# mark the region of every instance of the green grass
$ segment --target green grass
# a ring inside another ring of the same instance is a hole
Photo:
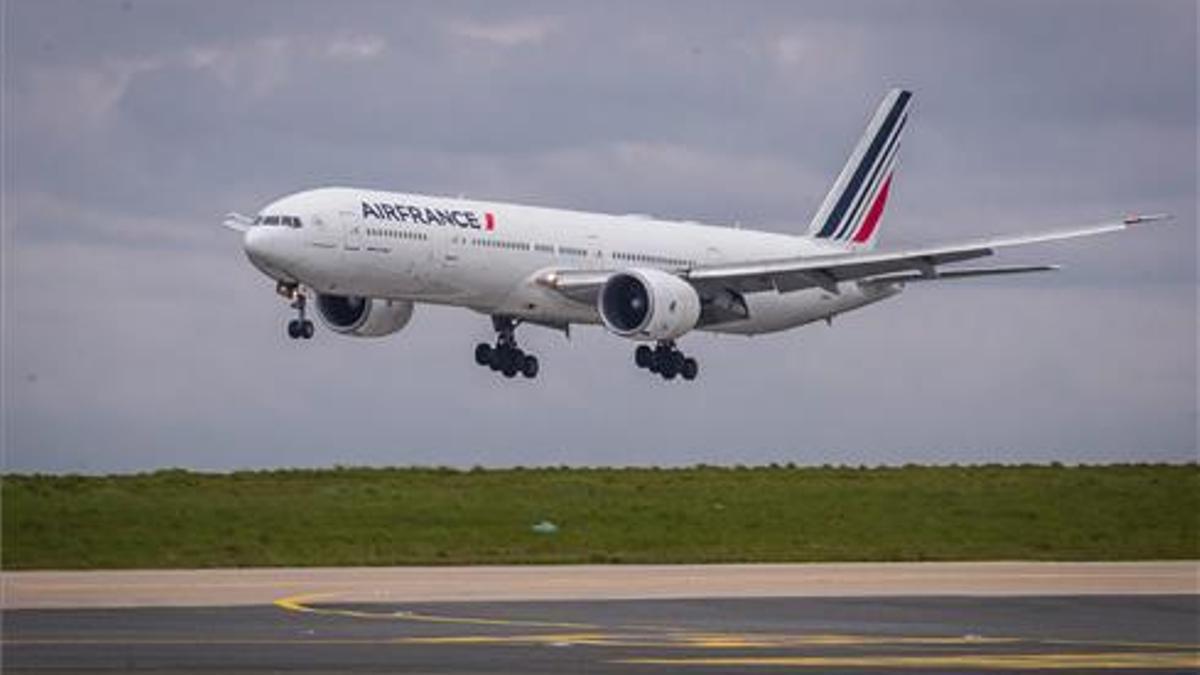
[[[460,471],[437,469],[346,469],[205,474],[177,471],[106,477],[8,475],[3,478],[2,566],[7,569],[526,563],[660,563],[677,562],[963,560],[1006,559],[1063,560],[1175,559],[1200,557],[1200,468],[1186,466],[854,468],[521,469]],[[530,527],[545,518],[560,526],[557,534],[536,534]]]

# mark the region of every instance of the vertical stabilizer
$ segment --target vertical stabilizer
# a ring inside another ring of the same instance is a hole
[[[888,197],[898,149],[907,118],[912,94],[906,90],[892,89],[885,97],[872,118],[866,130],[809,226],[808,236],[851,247],[869,247],[874,245],[882,213]]]

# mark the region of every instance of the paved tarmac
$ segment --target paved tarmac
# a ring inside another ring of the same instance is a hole
[[[308,672],[504,673],[787,672],[973,672],[1047,670],[1200,672],[1200,565],[1195,561],[1130,563],[999,563],[278,569],[63,572],[7,572],[0,575],[0,652],[4,672]]]
[[[270,568],[181,570],[37,571],[0,573],[0,606],[7,609],[32,608],[232,606],[269,604],[284,594],[317,594],[343,602],[419,602],[780,597],[1089,595],[1200,594],[1200,565],[1195,561],[1142,562],[1013,562],[685,565],[607,565],[350,568]]]
[[[789,598],[370,604],[343,603],[295,595],[264,606],[170,608],[161,607],[8,610],[3,614],[3,672],[329,672],[479,673],[822,672],[976,672],[1056,670],[1083,672],[1196,672],[1200,667],[1198,595],[996,597],[799,597]]]

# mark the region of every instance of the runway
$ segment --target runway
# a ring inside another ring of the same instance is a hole
[[[439,577],[453,579],[458,590],[436,585],[422,593],[410,584],[435,578],[436,568],[356,570],[219,570],[215,571],[4,574],[3,672],[395,672],[417,673],[878,672],[994,672],[1040,670],[1127,672],[1200,671],[1200,596],[1196,594],[1197,564],[1187,562],[1132,564],[1024,564],[753,566],[541,568],[445,568]],[[530,595],[515,579],[534,579],[540,572],[547,584],[541,590],[555,599],[513,600],[513,595]],[[199,592],[172,584],[187,581],[208,590],[209,603],[183,606],[177,600]],[[655,580],[664,597],[612,598],[607,595],[654,594],[644,580]],[[779,593],[754,593],[766,579]],[[363,603],[373,588],[385,598]],[[473,595],[476,601],[429,600]]]
[[[144,670],[158,673],[303,671],[308,672],[507,673],[784,672],[807,671],[985,672],[1040,669],[1162,671],[1176,672],[1200,668],[1196,631],[1197,596],[1080,596],[1045,598],[817,598],[468,603],[392,605],[327,604],[291,599],[268,607],[17,610],[4,615],[4,672],[102,672]]]

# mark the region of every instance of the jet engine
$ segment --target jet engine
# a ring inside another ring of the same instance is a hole
[[[671,274],[655,269],[634,269],[612,274],[600,290],[598,311],[605,325],[611,331],[621,336],[637,340],[669,340],[679,337],[696,326],[701,310],[700,299],[694,288],[685,281]]]
[[[410,320],[415,307],[411,301],[319,294],[316,299],[318,313],[323,323],[332,331],[342,334],[360,337],[379,337],[394,333],[402,329]]]

